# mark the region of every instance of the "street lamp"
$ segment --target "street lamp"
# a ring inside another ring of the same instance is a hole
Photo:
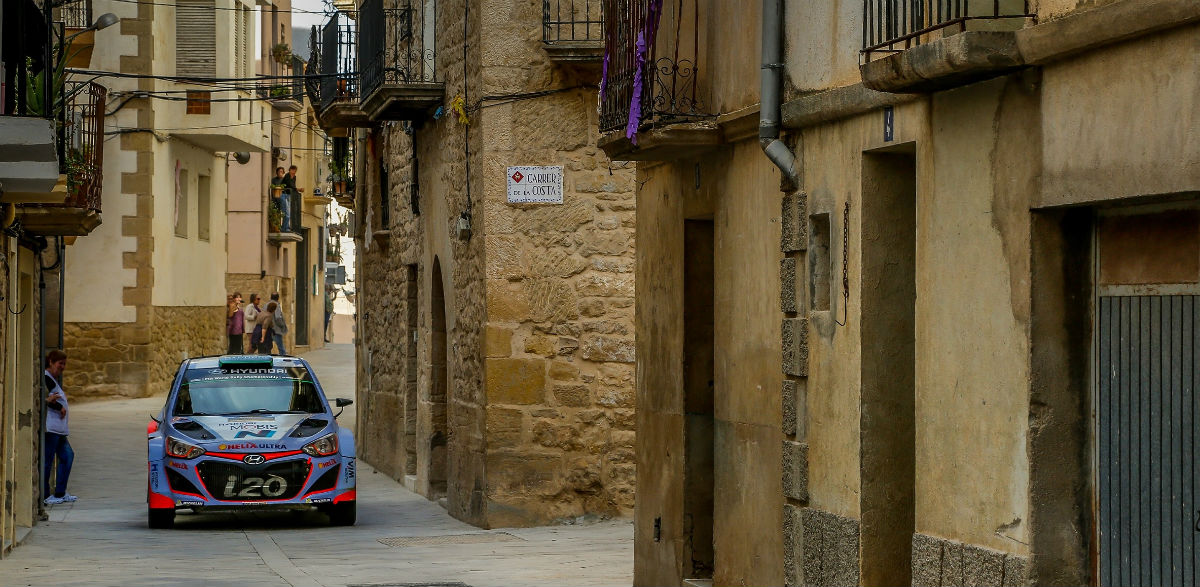
[[[65,37],[61,42],[62,45],[68,44],[70,40],[84,33],[92,31],[98,31],[118,23],[121,20],[113,13],[109,12],[101,15],[89,26],[70,35]]]

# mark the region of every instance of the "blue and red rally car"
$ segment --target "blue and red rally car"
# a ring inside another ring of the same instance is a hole
[[[258,355],[191,358],[182,362],[162,411],[148,427],[148,521],[151,528],[171,528],[177,509],[189,508],[197,512],[254,509],[317,509],[326,513],[333,525],[354,525],[356,515],[355,441],[351,432],[339,426],[333,413],[311,368],[304,359]],[[341,398],[334,400],[337,409],[352,404],[352,400]]]

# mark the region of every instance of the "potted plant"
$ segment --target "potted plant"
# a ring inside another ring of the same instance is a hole
[[[284,187],[282,184],[277,184],[273,183],[270,185],[271,195],[274,198],[279,198],[282,194]]]
[[[335,195],[345,194],[347,185],[347,172],[348,162],[345,160],[332,160],[329,164],[330,175],[329,179],[332,185],[332,190]]]
[[[273,233],[281,232],[282,228],[283,212],[276,204],[272,202],[269,206],[268,215],[269,231]]]
[[[282,64],[289,64],[292,56],[289,45],[285,43],[278,43],[272,47],[271,53],[276,62]]]
[[[282,85],[278,85],[273,87],[270,91],[269,97],[273,99],[286,99],[291,97],[290,92],[287,86]]]

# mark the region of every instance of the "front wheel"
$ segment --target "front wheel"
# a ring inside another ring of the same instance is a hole
[[[175,510],[163,508],[148,508],[148,524],[151,529],[172,529],[175,517]]]
[[[350,526],[355,524],[356,520],[356,501],[347,501],[332,505],[327,511],[330,520],[330,524],[334,526]]]

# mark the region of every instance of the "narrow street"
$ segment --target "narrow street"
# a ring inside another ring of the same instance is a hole
[[[179,514],[174,530],[149,530],[146,523],[145,488],[145,426],[163,400],[158,398],[93,402],[72,406],[71,438],[77,456],[69,488],[80,501],[49,507],[49,521],[40,523],[10,557],[0,562],[0,583],[7,585],[178,585],[299,586],[463,584],[473,586],[500,585],[629,585],[632,579],[632,524],[625,520],[526,529],[482,530],[453,519],[440,507],[360,462],[358,525],[342,528],[327,527],[323,514]],[[335,345],[308,355],[329,398],[354,396],[353,346]],[[339,420],[353,426],[353,405]]]

